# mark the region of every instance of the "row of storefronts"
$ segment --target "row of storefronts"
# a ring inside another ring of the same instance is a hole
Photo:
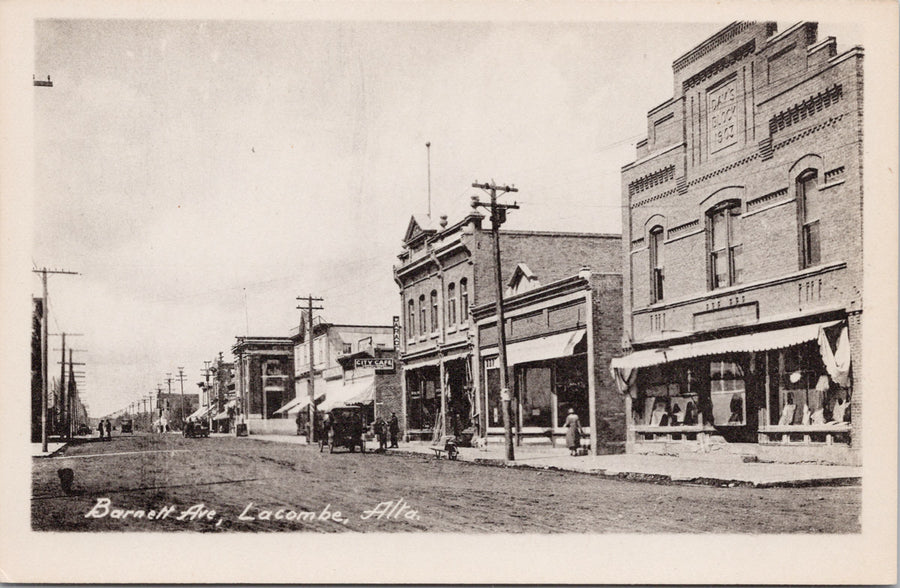
[[[796,462],[858,463],[861,396],[859,384],[862,303],[861,48],[838,53],[833,37],[819,42],[815,23],[800,23],[780,33],[774,23],[735,22],[674,61],[675,95],[647,113],[648,137],[637,143],[636,160],[622,167],[622,234],[499,230],[503,325],[497,325],[492,233],[482,226],[485,217],[474,210],[454,223],[424,215],[410,218],[393,274],[401,298],[392,326],[331,324],[319,318],[285,338],[242,340],[236,346],[239,412],[260,432],[303,430],[311,402],[320,410],[342,405],[364,406],[369,420],[397,415],[404,439],[433,441],[454,434],[465,443],[501,442],[504,434],[498,354],[499,327],[505,332],[512,428],[519,443],[556,443],[564,436],[567,417],[577,415],[592,453],[631,452]]]

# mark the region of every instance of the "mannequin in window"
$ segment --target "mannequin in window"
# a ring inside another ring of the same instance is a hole
[[[654,408],[650,416],[650,426],[666,426],[668,423],[668,412],[665,405],[665,401],[658,399],[655,403]]]
[[[730,406],[731,414],[728,423],[731,424],[743,424],[743,398],[738,394],[734,394],[730,402]]]
[[[682,424],[686,426],[691,426],[697,424],[697,413],[696,408],[693,402],[689,401],[686,405]]]
[[[669,417],[669,426],[679,426],[683,424],[683,415],[681,414],[681,410],[677,403],[672,407],[672,412]]]
[[[786,403],[779,418],[778,425],[788,425],[792,424],[796,407],[794,404],[793,395],[789,392],[787,395]]]
[[[839,398],[835,398],[834,405],[832,411],[832,424],[839,424],[845,422],[845,420],[849,420],[848,417],[849,400],[843,401]]]

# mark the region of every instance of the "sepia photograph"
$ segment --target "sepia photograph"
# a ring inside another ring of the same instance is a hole
[[[896,583],[897,423],[897,5],[888,2],[815,4],[658,3],[513,4],[381,3],[224,3],[221,13],[206,6],[6,4],[5,46],[21,58],[1,70],[5,98],[2,199],[4,329],[3,464],[15,480],[3,483],[0,571],[12,582],[285,582]],[[62,558],[54,570],[37,564],[48,546]]]

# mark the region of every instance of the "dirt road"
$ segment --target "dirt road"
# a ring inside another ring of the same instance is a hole
[[[860,487],[784,488],[763,489],[670,485],[602,479],[585,474],[501,468],[415,456],[318,452],[316,448],[240,438],[184,439],[174,435],[140,435],[67,447],[58,457],[33,460],[32,523],[35,530],[201,531],[436,532],[697,533],[859,533]],[[69,496],[62,491],[57,471],[65,467],[74,471],[74,488]]]

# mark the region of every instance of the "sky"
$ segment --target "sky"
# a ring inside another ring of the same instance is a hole
[[[410,215],[424,216],[428,203],[428,153],[424,144],[430,141],[432,217],[448,213],[451,224],[467,212],[474,181],[515,184],[520,209],[510,213],[506,228],[617,233],[621,231],[620,166],[634,160],[635,143],[646,135],[646,111],[672,97],[672,61],[728,23],[589,23],[256,21],[44,20],[35,23],[34,74],[53,78],[53,88],[35,88],[35,139],[34,266],[62,267],[82,275],[50,277],[50,332],[83,333],[74,343],[87,374],[83,392],[93,416],[103,416],[153,392],[166,376],[184,366],[186,392],[194,392],[204,363],[222,352],[228,360],[236,335],[288,336],[299,320],[296,297],[310,294],[324,298],[322,316],[331,322],[388,325],[401,307],[392,271]],[[40,296],[40,279],[34,277],[32,291]],[[820,39],[834,31],[820,26]]]

